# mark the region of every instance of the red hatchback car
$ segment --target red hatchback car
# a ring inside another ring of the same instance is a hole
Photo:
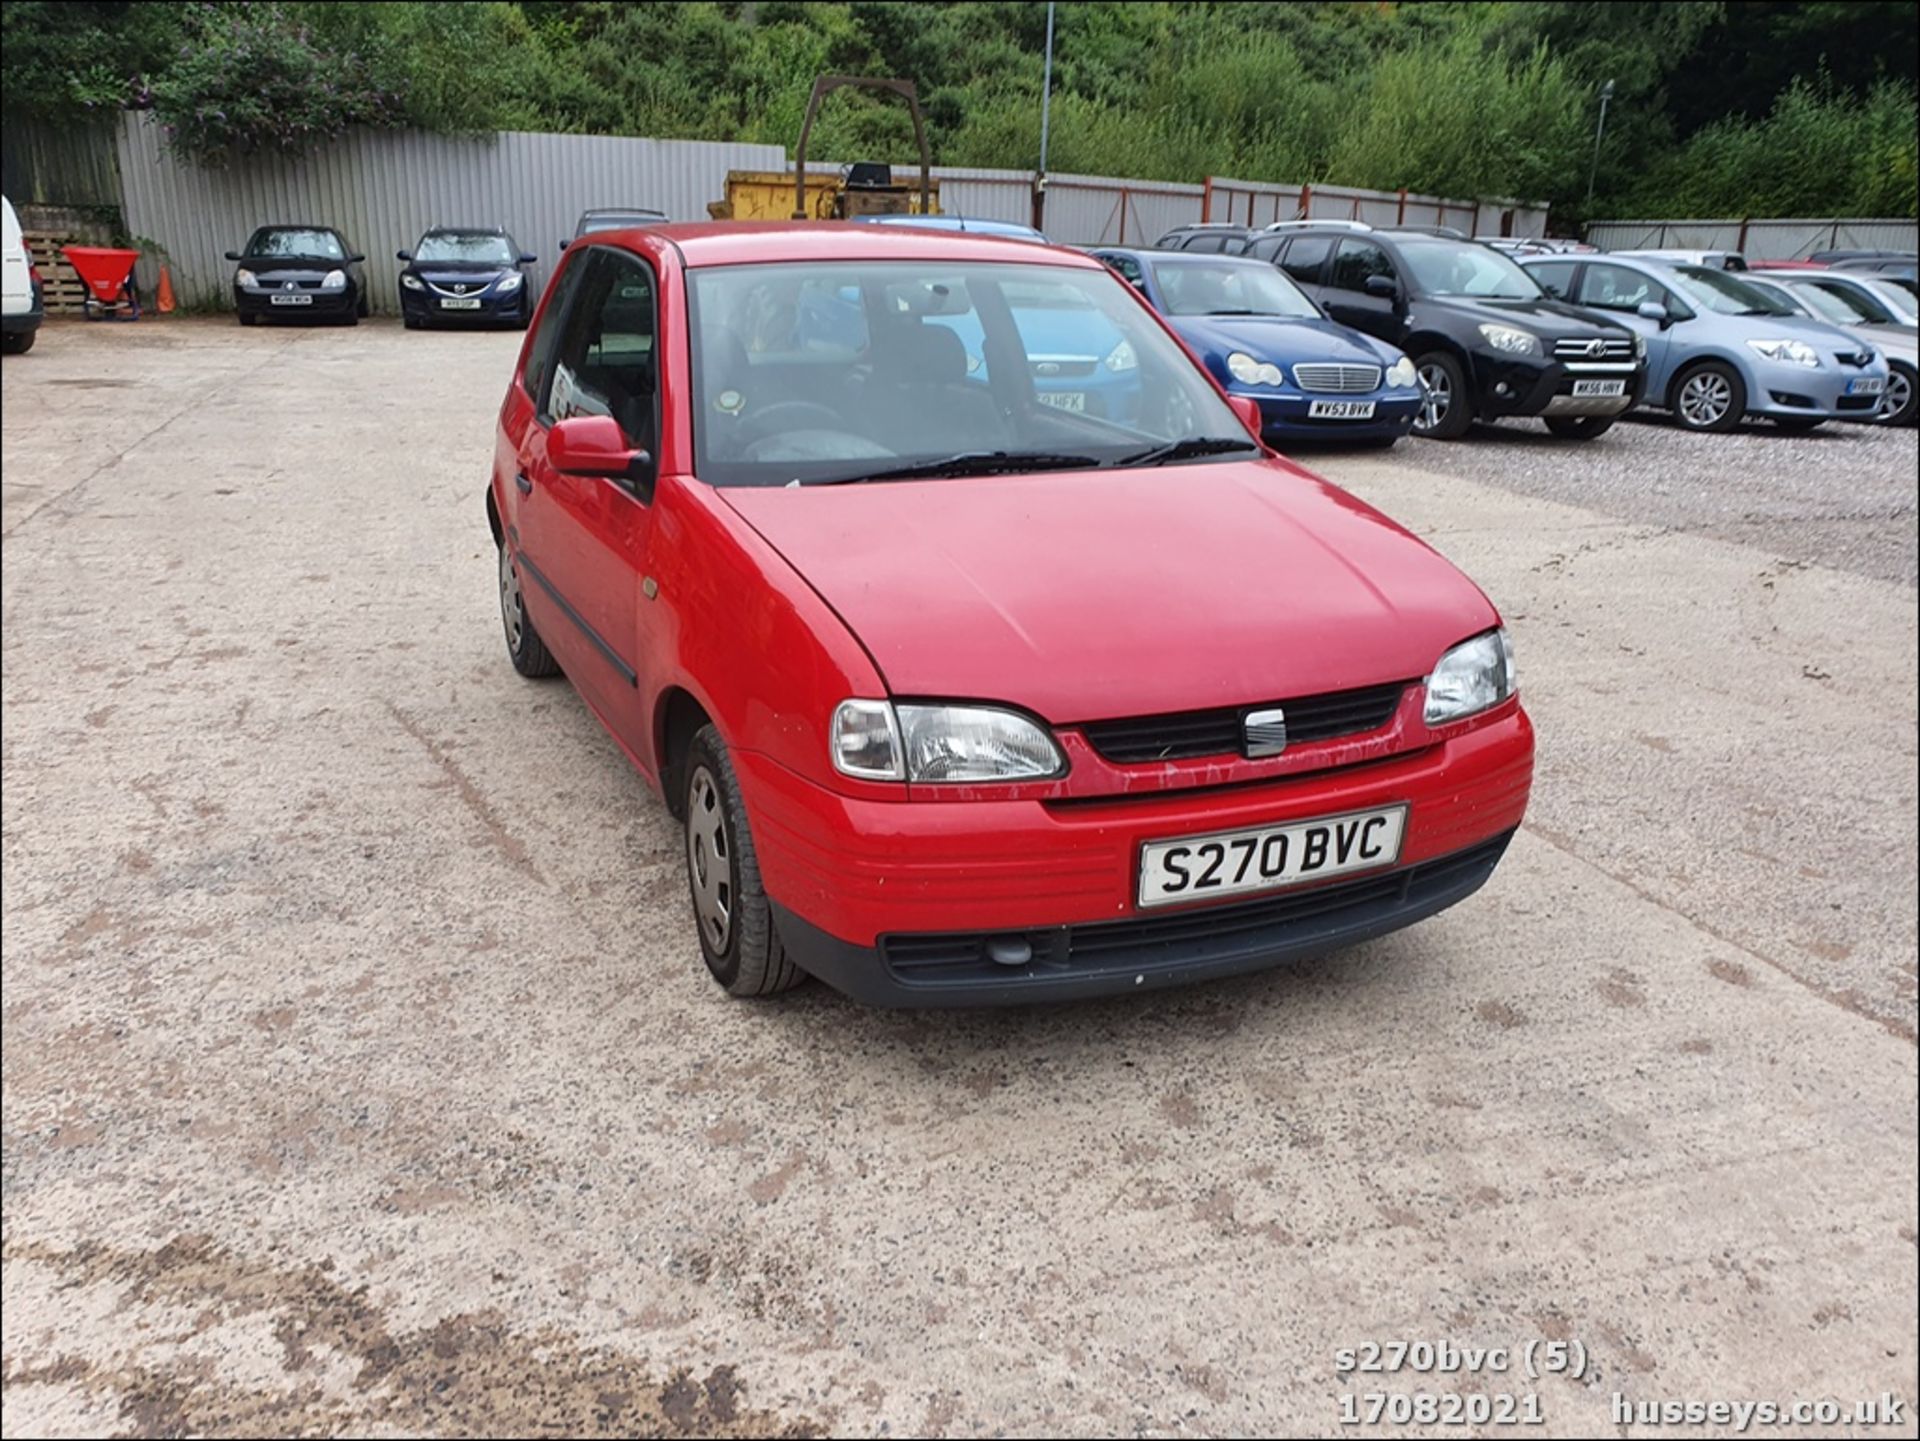
[[[605,232],[570,247],[529,334],[501,411],[488,505],[508,652],[522,676],[566,675],[684,825],[697,940],[714,978],[734,995],[768,995],[814,974],[862,1001],[915,1006],[1039,1001],[1143,989],[1251,970],[1396,930],[1462,900],[1488,879],[1524,814],[1534,747],[1499,614],[1478,588],[1432,549],[1369,506],[1261,447],[1241,414],[1132,290],[1090,257],[1027,243],[893,227],[720,224]],[[1141,400],[1123,424],[1069,383],[1098,370],[1136,372]]]

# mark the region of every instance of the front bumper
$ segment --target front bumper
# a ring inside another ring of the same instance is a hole
[[[1644,393],[1647,372],[1643,362],[1576,364],[1490,352],[1476,352],[1472,357],[1472,386],[1476,414],[1488,418],[1508,417],[1619,416],[1638,404]],[[1624,381],[1623,393],[1618,396],[1577,396],[1572,393],[1579,380]]]
[[[1748,365],[1748,413],[1761,416],[1871,422],[1878,416],[1889,370],[1884,362],[1868,367],[1836,367],[1830,360],[1817,367],[1806,367],[1761,359]],[[1878,378],[1882,380],[1881,393],[1870,395],[1848,395],[1847,386],[1859,378]]]
[[[489,292],[473,297],[481,302],[477,308],[448,308],[442,304],[443,297],[431,292],[415,292],[403,286],[398,289],[403,317],[425,322],[440,323],[496,323],[510,319],[518,319],[525,290],[517,289],[504,295]]]
[[[1377,439],[1404,436],[1409,432],[1422,402],[1418,391],[1376,391],[1368,394],[1338,395],[1297,392],[1253,392],[1237,386],[1234,392],[1251,395],[1260,404],[1263,439]],[[1374,403],[1374,414],[1366,420],[1318,418],[1309,415],[1315,401],[1353,401]]]
[[[242,314],[292,319],[315,317],[335,318],[355,313],[358,299],[350,289],[337,291],[301,290],[297,294],[311,297],[306,303],[291,304],[274,302],[272,297],[289,293],[281,290],[243,290],[236,287],[233,292],[236,308]]]
[[[754,752],[735,752],[760,868],[788,950],[802,967],[865,1003],[906,1006],[1003,1004],[1110,994],[1257,969],[1397,929],[1458,901],[1484,883],[1525,811],[1534,760],[1532,726],[1516,701],[1491,718],[1435,744],[1370,763],[1247,785],[1059,801],[875,802],[831,792]],[[1405,835],[1396,867],[1210,906],[1141,911],[1135,903],[1139,849],[1147,841],[1330,815],[1398,803],[1409,806]],[[986,938],[1027,937],[1033,961],[1011,969],[983,960]]]

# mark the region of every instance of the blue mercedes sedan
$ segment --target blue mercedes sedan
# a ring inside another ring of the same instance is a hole
[[[1261,260],[1213,253],[1095,248],[1089,252],[1140,291],[1230,393],[1248,395],[1260,404],[1264,437],[1271,442],[1306,439],[1360,442],[1389,447],[1410,431],[1423,398],[1414,364],[1403,352],[1371,336],[1329,320],[1284,272]]]

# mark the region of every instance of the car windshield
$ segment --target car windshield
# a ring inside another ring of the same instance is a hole
[[[483,263],[505,266],[515,263],[516,253],[510,241],[502,235],[483,232],[442,232],[430,233],[423,237],[414,253],[415,261],[460,262]]]
[[[1533,300],[1541,298],[1544,292],[1529,274],[1510,257],[1480,244],[1421,237],[1402,237],[1399,248],[1419,290],[1433,296],[1458,296],[1489,299]]]
[[[1227,315],[1257,315],[1310,318],[1320,314],[1311,300],[1282,272],[1265,263],[1223,264],[1168,261],[1152,265],[1168,314],[1182,316]]]
[[[1700,266],[1677,266],[1671,272],[1675,286],[1687,300],[1703,309],[1723,314],[1757,316],[1784,316],[1793,314],[1791,307],[1724,271]]]
[[[1843,325],[1853,325],[1865,322],[1886,322],[1893,318],[1886,308],[1867,298],[1849,290],[1831,289],[1808,283],[1791,284],[1791,293],[1820,319]]]
[[[346,253],[338,237],[329,230],[305,228],[263,228],[255,232],[247,247],[246,254],[252,257],[291,257],[314,258],[338,261],[345,259]]]
[[[720,486],[777,486],[1096,467],[1258,452],[1238,418],[1182,349],[1108,270],[1038,264],[893,261],[765,264],[697,268],[690,275],[696,464],[701,479]]]

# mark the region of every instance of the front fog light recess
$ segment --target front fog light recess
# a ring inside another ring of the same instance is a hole
[[[1427,726],[1441,725],[1479,713],[1514,695],[1517,685],[1512,646],[1507,632],[1502,627],[1455,646],[1443,655],[1428,679],[1424,716]]]

